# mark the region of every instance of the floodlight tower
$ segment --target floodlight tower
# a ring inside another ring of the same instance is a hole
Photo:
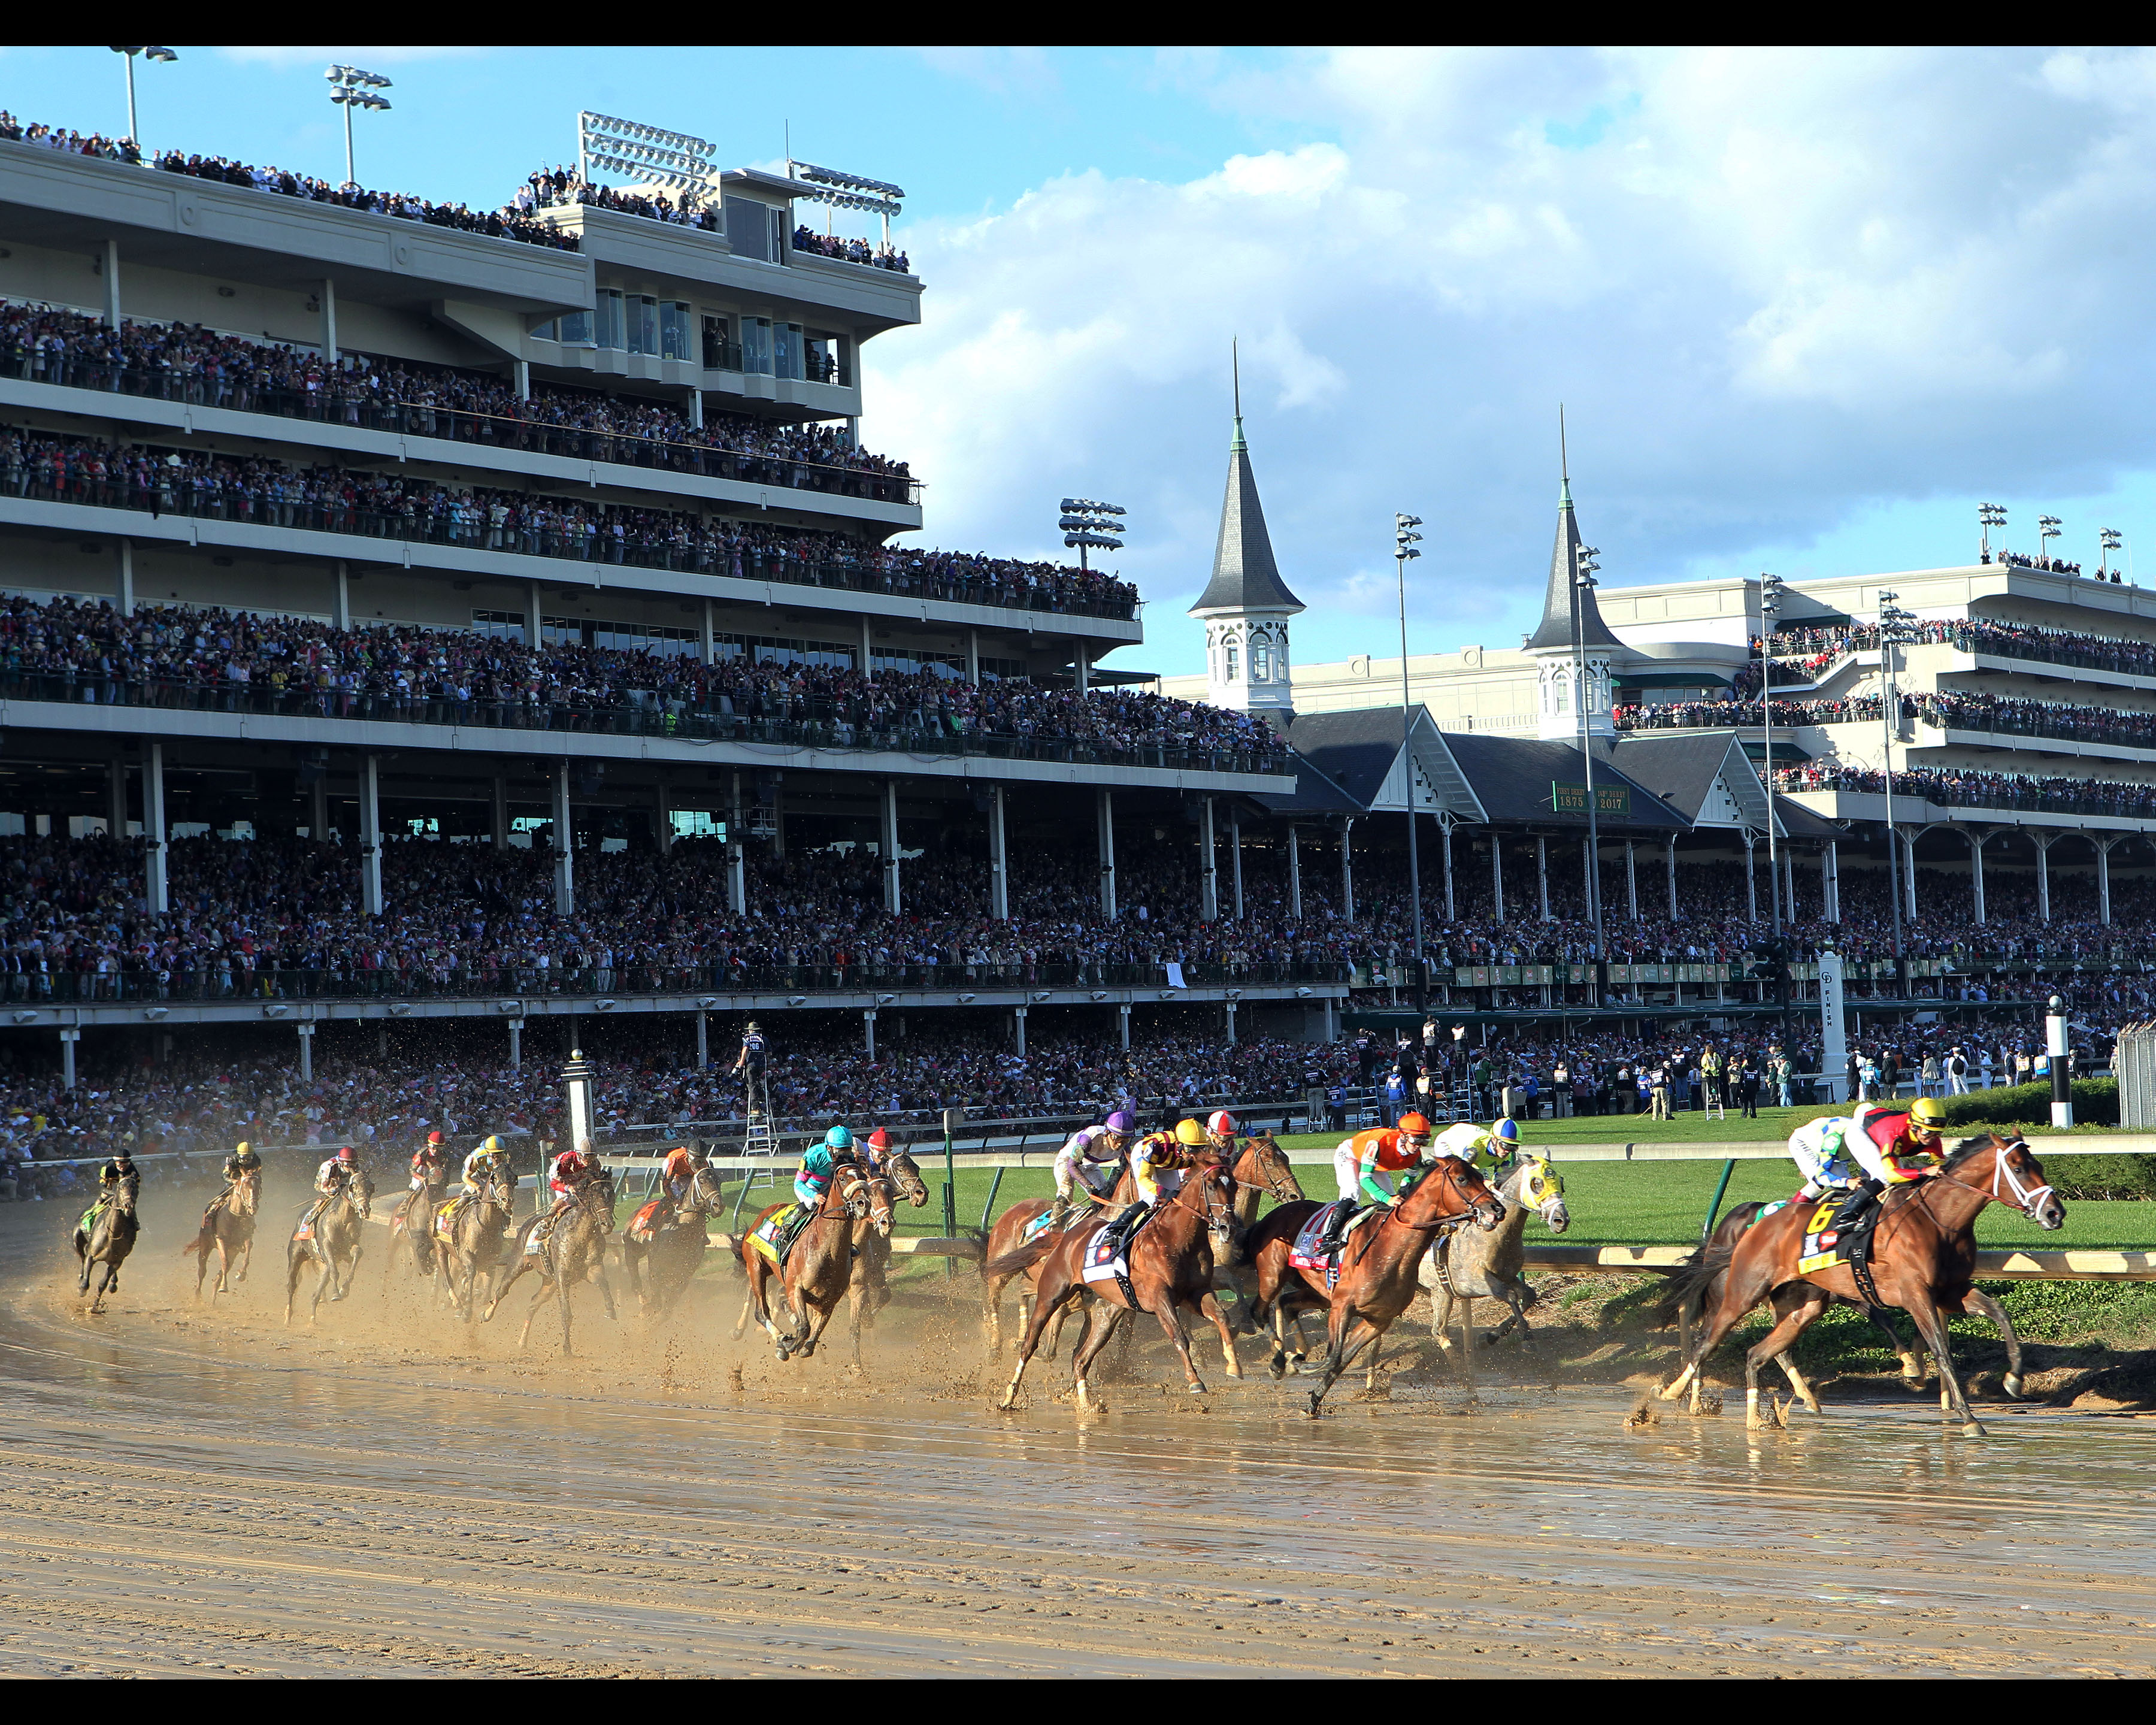
[[[128,137],[140,152],[141,142],[137,125],[135,80],[135,57],[140,54],[151,63],[172,63],[179,57],[169,46],[111,46],[110,50],[124,56],[128,117]]]
[[[376,92],[393,86],[390,80],[352,66],[334,64],[326,69],[324,76],[331,82],[330,100],[343,110],[346,151],[346,186],[357,186],[352,116],[354,108],[387,111],[393,105]]]
[[[1903,955],[1902,903],[1902,878],[1897,848],[1898,834],[1894,823],[1892,745],[1898,721],[1898,697],[1894,680],[1894,646],[1909,639],[1914,618],[1899,606],[1897,593],[1882,589],[1878,595],[1883,740],[1883,781],[1885,788],[1890,895],[1892,918],[1894,953],[1899,970]],[[1910,852],[1909,866],[1913,875],[1913,852]]]
[[[1087,500],[1066,497],[1061,500],[1058,526],[1064,532],[1065,547],[1079,549],[1081,570],[1088,570],[1087,548],[1122,549],[1126,526],[1122,518],[1128,513],[1122,506]]]
[[[1775,829],[1774,785],[1772,752],[1771,675],[1774,664],[1771,644],[1774,625],[1786,589],[1782,578],[1768,572],[1760,576],[1762,629],[1762,662],[1761,715],[1764,773],[1767,796],[1767,827],[1773,926],[1779,934],[1783,923]]]
[[[2048,550],[2049,543],[2061,536],[2062,524],[2061,519],[2054,516],[2043,515],[2039,516],[2040,528],[2040,551],[2042,554],[2042,560],[2047,566],[2051,561]]]
[[[1986,502],[1979,504],[1980,544],[1983,562],[1989,562],[1989,532],[1994,527],[2003,528],[2006,525],[2007,511],[2003,506]]]
[[[2114,582],[2118,578],[2108,568],[2108,556],[2110,552],[2123,549],[2123,536],[2119,530],[2106,528],[2100,530],[2100,574],[2104,578]]]
[[[1403,766],[1404,775],[1409,862],[1410,873],[1412,943],[1417,977],[1417,1003],[1419,1010],[1428,1004],[1422,913],[1419,894],[1419,850],[1414,804],[1414,776],[1411,750],[1413,730],[1408,660],[1407,614],[1405,602],[1405,568],[1407,562],[1422,555],[1416,547],[1424,536],[1414,530],[1422,525],[1421,518],[1405,513],[1395,513],[1395,557],[1399,583],[1403,703]]]
[[[1575,549],[1573,578],[1576,594],[1573,605],[1575,706],[1579,721],[1580,747],[1584,762],[1589,847],[1589,866],[1587,872],[1588,906],[1598,961],[1604,956],[1604,936],[1599,873],[1599,827],[1591,747],[1591,717],[1594,689],[1584,652],[1584,615],[1595,581],[1599,549],[1582,544]]]

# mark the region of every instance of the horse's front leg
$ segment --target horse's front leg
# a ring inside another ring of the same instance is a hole
[[[1173,1290],[1163,1286],[1156,1296],[1156,1303],[1147,1308],[1157,1317],[1178,1354],[1185,1370],[1187,1388],[1191,1394],[1204,1394],[1205,1387],[1196,1371],[1185,1330]]]
[[[1964,1300],[1962,1308],[1965,1313],[1984,1316],[1999,1330],[2008,1355],[2008,1369],[2000,1386],[2010,1398],[2020,1399],[2024,1389],[2021,1343],[2007,1313],[1997,1299],[1973,1286]]]
[[[1060,1314],[1064,1306],[1078,1293],[1078,1284],[1068,1281],[1057,1285],[1051,1280],[1055,1273],[1054,1266],[1044,1266],[1041,1276],[1035,1286],[1034,1307],[1019,1346],[1019,1356],[1012,1378],[997,1404],[999,1411],[1013,1409],[1026,1367],[1040,1342],[1048,1319]],[[1083,1397],[1081,1376],[1081,1401]]]
[[[1200,1299],[1198,1310],[1214,1324],[1221,1343],[1224,1373],[1229,1378],[1240,1380],[1244,1375],[1235,1344],[1234,1332],[1217,1295],[1209,1290]]]
[[[1323,1398],[1363,1347],[1376,1341],[1382,1333],[1378,1327],[1342,1303],[1334,1304],[1328,1316],[1328,1351],[1318,1384],[1311,1393],[1307,1413],[1313,1419],[1318,1416]]]

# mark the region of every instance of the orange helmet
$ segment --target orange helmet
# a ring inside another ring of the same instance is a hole
[[[1432,1130],[1430,1123],[1427,1118],[1419,1112],[1411,1111],[1400,1117],[1397,1130],[1404,1136],[1417,1137],[1430,1137]]]

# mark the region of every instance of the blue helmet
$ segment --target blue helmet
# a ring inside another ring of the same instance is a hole
[[[1495,1122],[1491,1130],[1491,1135],[1494,1139],[1515,1145],[1520,1141],[1517,1123],[1509,1117]]]
[[[836,1125],[829,1130],[824,1141],[825,1146],[832,1150],[842,1150],[852,1147],[853,1136],[844,1125]]]

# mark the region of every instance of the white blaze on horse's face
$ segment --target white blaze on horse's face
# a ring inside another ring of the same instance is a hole
[[[1537,1158],[1531,1162],[1520,1189],[1525,1201],[1537,1207],[1543,1223],[1553,1232],[1561,1233],[1568,1229],[1568,1211],[1563,1198],[1563,1182],[1548,1159]]]

